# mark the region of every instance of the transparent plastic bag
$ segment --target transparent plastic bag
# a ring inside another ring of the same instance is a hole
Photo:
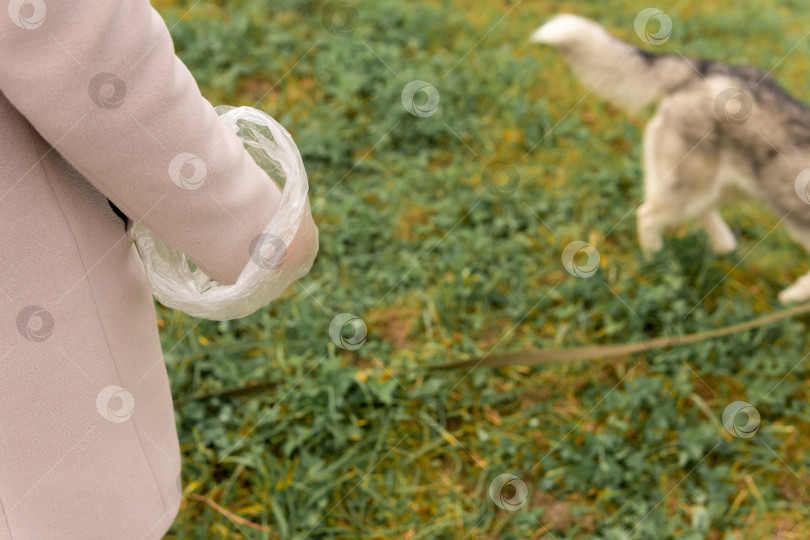
[[[305,169],[299,152],[291,136],[281,125],[268,115],[254,108],[221,106],[216,109],[220,120],[240,137],[252,159],[283,189],[279,208],[253,246],[251,257],[234,285],[222,284],[211,279],[189,261],[183,253],[165,244],[160,238],[140,224],[135,224],[134,236],[153,294],[162,305],[177,309],[196,317],[214,320],[227,320],[246,316],[265,306],[280,295],[293,282],[306,274],[311,267],[317,252],[318,238],[317,228],[311,223],[312,233],[296,239],[295,249],[289,250],[302,223],[312,220],[307,196],[308,184]]]

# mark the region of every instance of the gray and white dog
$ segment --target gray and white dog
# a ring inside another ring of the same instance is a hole
[[[660,103],[644,134],[644,200],[637,212],[638,235],[642,249],[649,252],[662,248],[662,231],[666,227],[697,218],[707,232],[713,249],[721,254],[737,247],[734,235],[717,210],[718,205],[743,195],[765,201],[783,222],[795,240],[810,252],[810,110],[783,90],[773,78],[758,68],[727,65],[719,62],[686,58],[680,55],[652,54],[614,38],[595,22],[579,16],[563,14],[557,16],[536,30],[530,41],[552,45],[561,51],[583,82],[599,95],[633,112],[658,99]],[[810,299],[810,276],[808,272],[778,296],[783,303]]]

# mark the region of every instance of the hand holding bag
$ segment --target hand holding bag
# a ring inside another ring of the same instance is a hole
[[[241,138],[246,149],[257,164],[283,189],[279,207],[263,231],[250,246],[251,257],[234,285],[226,285],[211,279],[189,261],[183,253],[169,246],[153,233],[138,223],[134,228],[134,236],[153,293],[160,303],[197,317],[214,320],[227,320],[246,316],[263,307],[276,298],[294,281],[304,276],[310,269],[317,253],[318,233],[311,216],[307,194],[308,182],[301,156],[290,134],[270,116],[254,108],[220,106],[215,108],[221,121]],[[314,233],[295,238],[302,225],[309,226]],[[310,245],[293,245],[293,239],[302,240]],[[304,258],[293,256],[293,252],[307,254]]]

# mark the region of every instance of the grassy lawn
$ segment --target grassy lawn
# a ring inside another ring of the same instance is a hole
[[[293,134],[308,168],[313,214],[320,228],[321,250],[312,271],[275,303],[247,318],[223,323],[199,320],[158,305],[162,339],[173,389],[183,457],[184,501],[170,538],[505,539],[632,538],[745,539],[810,537],[810,454],[806,317],[733,336],[615,359],[538,367],[432,372],[417,368],[494,352],[637,341],[661,334],[680,335],[737,323],[779,308],[775,295],[808,268],[808,258],[759,202],[722,209],[740,242],[736,253],[713,255],[704,233],[691,224],[669,232],[663,251],[645,259],[638,248],[634,210],[641,200],[641,133],[651,109],[634,118],[588,94],[555,51],[528,43],[529,34],[552,14],[572,11],[598,20],[618,36],[651,50],[760,65],[802,100],[810,88],[810,8],[795,0],[750,2],[684,0],[657,4],[674,22],[670,40],[657,46],[643,44],[632,29],[636,14],[650,4],[627,2],[349,0],[349,5],[303,0],[156,0],[178,50],[212,104],[253,105],[271,114]],[[577,277],[564,270],[561,252],[572,241],[587,241],[599,251],[599,269],[590,277]],[[751,438],[734,437],[722,427],[722,413],[735,400],[757,408],[762,426]],[[328,332],[333,319],[343,313],[355,314],[369,331],[361,347],[339,348]],[[512,511],[500,509],[489,495],[491,483],[502,473],[517,476],[504,497],[520,497],[519,482],[528,488],[524,505]],[[424,87],[406,111],[402,90],[414,80]]]

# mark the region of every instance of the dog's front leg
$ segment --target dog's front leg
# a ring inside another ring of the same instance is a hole
[[[653,205],[649,202],[645,202],[639,208],[637,212],[637,222],[639,243],[643,251],[647,253],[658,251],[663,247],[663,241],[662,236],[663,226],[657,218]]]

